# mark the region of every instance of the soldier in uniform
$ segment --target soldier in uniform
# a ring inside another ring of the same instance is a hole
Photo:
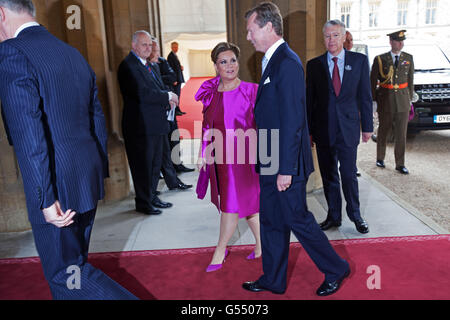
[[[394,128],[395,153],[396,170],[403,174],[409,174],[408,170],[405,166],[405,157],[406,141],[408,121],[414,89],[414,64],[412,55],[401,51],[404,46],[405,34],[406,30],[403,30],[388,34],[390,38],[391,51],[375,57],[371,72],[371,82],[373,98],[378,104],[379,126],[377,140],[377,158],[376,165],[381,168],[385,168],[384,158],[385,159],[387,139],[392,128]]]

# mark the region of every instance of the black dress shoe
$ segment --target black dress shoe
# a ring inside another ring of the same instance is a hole
[[[253,292],[260,292],[267,291],[271,292],[275,294],[283,294],[286,292],[281,292],[273,291],[269,289],[262,287],[257,281],[253,282],[247,282],[243,283],[242,287],[246,290]]]
[[[320,226],[321,230],[325,231],[330,229],[334,227],[339,227],[341,226],[341,222],[334,221],[330,219],[328,219],[326,220],[320,224]]]
[[[406,167],[402,166],[398,166],[397,168],[396,166],[396,170],[400,172],[401,174],[408,175],[409,173],[408,169]]]
[[[362,219],[354,222],[356,227],[357,231],[363,234],[365,234],[369,233],[369,230],[367,222]]]
[[[164,209],[166,209],[171,207],[174,205],[171,203],[161,201],[158,197],[155,197],[153,201],[152,200],[152,205],[157,208]]]
[[[183,165],[178,165],[180,166],[176,166],[176,172],[181,173],[186,173],[195,171],[195,169],[193,168],[188,168]]]
[[[373,134],[371,137],[372,141],[376,143],[377,143],[377,135]]]
[[[158,215],[162,214],[162,211],[158,209],[152,207],[150,208],[136,208],[135,212],[142,213],[148,215]]]
[[[168,189],[170,190],[174,190],[176,189],[181,190],[185,190],[189,189],[193,187],[193,185],[187,185],[182,182],[181,182],[176,186]]]
[[[359,170],[357,170],[356,175],[357,177],[361,177],[361,172],[360,174]]]
[[[376,166],[381,168],[385,168],[386,167],[384,161],[382,160],[377,160],[376,162]]]
[[[326,281],[320,286],[316,292],[317,296],[328,296],[338,291],[344,279],[348,277],[350,274],[350,268],[342,277],[337,280],[332,282],[328,282]]]

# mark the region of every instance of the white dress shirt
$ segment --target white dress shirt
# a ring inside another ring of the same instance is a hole
[[[397,59],[400,61],[401,52],[397,53],[399,54],[394,54],[391,50],[390,54],[391,53],[393,63],[395,64],[395,58],[396,56],[400,57]]]
[[[344,49],[336,56],[338,59],[337,65],[338,65],[340,75],[341,83],[343,82],[343,78],[345,65],[345,51]],[[332,79],[333,78],[334,62],[332,59],[335,57],[328,52],[327,57],[330,75]]]
[[[22,25],[17,29],[14,35],[14,39],[15,38],[19,35],[19,33],[22,31],[27,28],[36,26],[40,26],[40,24],[34,21],[33,22],[29,22]]]
[[[271,58],[275,52],[278,48],[280,46],[284,43],[285,43],[285,40],[282,38],[276,42],[267,50],[265,54],[265,58],[267,59],[267,64],[269,63]]]

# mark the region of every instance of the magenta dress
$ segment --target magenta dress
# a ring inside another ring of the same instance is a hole
[[[216,77],[203,83],[195,97],[196,101],[202,101],[204,108],[202,143],[202,156],[209,159],[205,170],[201,170],[197,187],[197,194],[200,199],[204,199],[209,182],[211,186],[211,200],[216,206],[220,212],[233,213],[239,214],[239,218],[244,218],[259,212],[259,177],[255,170],[257,137],[254,109],[258,88],[257,84],[242,81],[239,87],[231,91],[219,92],[220,77]],[[223,138],[217,136],[221,134]]]

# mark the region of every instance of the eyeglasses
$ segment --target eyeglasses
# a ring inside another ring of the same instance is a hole
[[[336,40],[340,38],[341,37],[343,36],[339,33],[332,33],[334,34],[329,35],[331,34],[324,34],[325,41],[326,40],[330,40],[332,39]]]

